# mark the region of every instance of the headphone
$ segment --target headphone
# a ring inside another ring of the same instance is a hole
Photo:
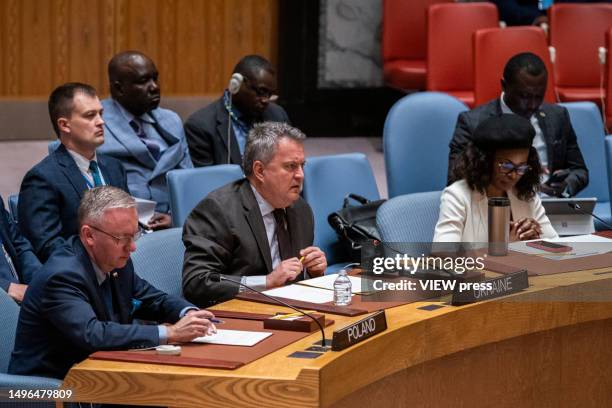
[[[232,75],[228,85],[228,89],[231,95],[234,95],[238,93],[244,80],[243,74],[237,73],[232,74]]]

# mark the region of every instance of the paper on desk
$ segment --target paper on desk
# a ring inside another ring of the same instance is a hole
[[[302,285],[293,284],[269,290],[262,292],[267,295],[295,300],[303,301],[320,304],[331,302],[333,301],[333,291]]]
[[[338,276],[338,274],[331,274],[329,275],[324,275],[319,277],[301,281],[298,284],[307,286],[329,290],[333,290],[334,282]],[[355,276],[348,276],[349,280],[351,281],[352,291],[353,294],[358,294],[367,293],[367,291],[362,291],[362,278]]]
[[[135,199],[137,208],[139,222],[142,224],[147,225],[150,219],[153,217],[156,205],[156,202],[154,201],[133,197]]]
[[[192,340],[192,342],[199,343],[241,346],[253,346],[273,334],[269,332],[259,332],[236,330],[229,330],[217,329],[217,333],[209,336],[198,337]]]
[[[573,249],[571,251],[563,253],[554,253],[535,248],[530,247],[525,244],[529,241],[514,242],[509,244],[509,249],[522,253],[541,256],[547,259],[554,260],[561,260],[574,259],[588,256],[605,254],[612,251],[612,240],[607,238],[590,234],[577,236],[563,237],[552,239],[547,239],[544,241],[559,243],[565,243]]]

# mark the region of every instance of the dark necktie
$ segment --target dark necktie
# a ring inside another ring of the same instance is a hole
[[[99,168],[96,161],[92,160],[89,165],[89,169],[92,175],[92,176],[94,183],[94,187],[104,186],[103,185],[100,174]]]
[[[148,138],[141,123],[139,119],[135,119],[129,122],[129,123],[137,135],[146,147],[155,160],[158,161],[161,155],[160,152],[160,147],[157,143],[153,141]]]
[[[112,321],[117,321],[116,317],[114,314],[113,303],[112,290],[110,282],[110,276],[108,276],[104,282],[100,286],[102,290],[103,297],[103,301],[108,315]]]
[[[292,247],[286,221],[286,213],[284,209],[277,209],[273,211],[274,217],[277,225],[276,232],[279,249],[279,253],[281,260],[284,260],[293,257],[293,252]]]
[[[12,260],[10,256],[6,250],[0,237],[0,246],[2,250],[2,254],[0,257],[0,270],[8,270],[13,279],[11,280],[15,283],[19,283],[19,278],[16,270]]]

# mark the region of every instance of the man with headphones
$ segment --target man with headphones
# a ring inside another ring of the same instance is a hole
[[[289,123],[289,119],[284,109],[278,105],[272,103],[277,97],[275,93],[277,85],[275,71],[270,62],[258,55],[249,55],[242,58],[234,68],[232,77],[222,97],[191,115],[185,123],[184,127],[192,161],[195,167],[222,164],[241,164],[248,133],[254,124],[263,121],[282,122]]]

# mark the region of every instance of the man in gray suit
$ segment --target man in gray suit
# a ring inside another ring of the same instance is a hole
[[[544,63],[537,55],[530,53],[521,53],[512,57],[506,64],[501,82],[503,91],[500,97],[474,109],[460,114],[450,146],[448,181],[450,185],[455,179],[453,172],[455,162],[466,145],[472,140],[472,136],[478,124],[491,117],[509,113],[513,113],[529,119],[536,132],[533,145],[536,149],[545,173],[545,179],[541,186],[542,191],[551,196],[574,196],[588,185],[588,172],[582,155],[566,108],[553,104],[543,103],[547,82],[547,72]]]
[[[128,185],[131,194],[135,197],[157,201],[157,212],[147,225],[153,229],[168,228],[171,224],[168,190],[166,182],[166,173],[172,169],[193,168],[185,138],[181,120],[175,112],[158,107],[160,102],[160,91],[157,68],[151,59],[138,51],[127,51],[115,55],[108,64],[108,71],[110,83],[111,98],[103,100],[106,142],[97,150],[121,161],[127,173]]]
[[[239,285],[231,282],[218,281],[219,275],[259,289],[274,288],[305,277],[322,275],[327,267],[325,255],[319,248],[312,246],[314,233],[313,213],[309,206],[300,196],[304,176],[303,167],[305,163],[303,145],[304,133],[284,123],[264,122],[254,126],[249,135],[244,154],[243,165],[246,177],[212,192],[196,206],[184,223],[183,240],[186,248],[183,275],[183,289],[185,297],[195,304],[203,306],[233,298],[239,291]]]

